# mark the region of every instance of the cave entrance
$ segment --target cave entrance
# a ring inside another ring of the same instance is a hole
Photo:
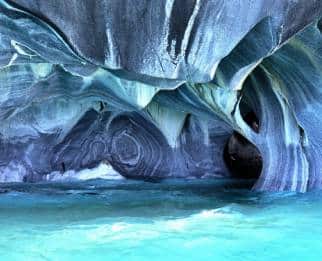
[[[322,19],[320,19],[317,23],[317,27],[321,34],[322,32]]]
[[[252,179],[257,180],[261,174],[262,168],[262,157],[257,147],[240,134],[238,132],[234,132],[227,142],[224,151],[224,160],[230,172],[232,178],[241,179]]]
[[[242,179],[252,179],[257,180],[261,174],[262,168],[262,157],[257,147],[247,139],[236,131],[234,131],[232,135],[227,142],[224,151],[224,160],[233,178]],[[255,132],[259,133],[259,122],[258,118],[256,114],[250,107],[246,106],[246,104],[242,104],[241,109],[242,116],[244,120]]]

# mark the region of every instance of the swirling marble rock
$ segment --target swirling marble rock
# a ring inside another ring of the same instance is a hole
[[[77,53],[94,63],[112,69],[124,69],[131,72],[161,78],[190,80],[194,82],[206,82],[212,80],[220,60],[229,54],[254,26],[263,20],[268,19],[266,29],[272,38],[271,49],[283,42],[314,19],[322,9],[319,1],[313,0],[304,1],[274,0],[244,1],[188,0],[168,0],[160,1],[138,0],[124,0],[120,1],[108,0],[84,0],[81,5],[77,0],[69,1],[43,0],[12,0],[18,7],[28,11],[54,25],[65,37]]]
[[[224,152],[237,134],[247,141],[245,148],[236,151],[253,151],[242,158],[251,161],[253,156],[262,159],[262,169],[253,189],[274,191],[287,190],[304,192],[322,187],[322,138],[320,129],[322,62],[321,27],[322,2],[318,0],[260,0],[256,1],[178,0],[151,1],[145,0],[89,0],[79,1],[47,0],[0,0],[0,181],[20,181],[33,182],[48,180],[52,173],[77,171],[98,166],[102,163],[108,164],[127,178],[158,179],[168,177],[196,178],[233,176],[224,159]],[[249,122],[246,117],[251,114],[259,121]]]

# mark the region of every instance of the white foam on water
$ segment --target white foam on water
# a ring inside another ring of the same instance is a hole
[[[48,181],[61,181],[82,180],[80,181],[95,179],[119,180],[121,180],[125,178],[122,176],[116,171],[111,166],[104,163],[101,163],[100,165],[95,168],[91,169],[86,169],[79,171],[70,170],[63,173],[56,171],[46,175],[45,180]]]
[[[231,216],[229,215],[231,214],[222,212],[218,209],[214,209],[212,210],[204,210],[199,213],[195,215],[195,217],[202,218],[223,218]]]
[[[119,232],[125,229],[127,225],[122,223],[114,223],[111,227],[111,231],[114,232]]]
[[[183,219],[178,219],[174,220],[170,220],[166,222],[166,228],[172,230],[178,231],[182,231],[186,229],[187,223],[188,223],[187,220]]]
[[[235,212],[230,213],[226,206],[223,208],[214,209],[206,210],[202,210],[201,212],[182,218],[174,219],[159,221],[154,224],[156,227],[160,227],[162,231],[163,230],[174,232],[181,232],[190,231],[195,229],[199,226],[200,222],[204,222],[204,224],[208,224],[208,222],[214,222],[214,220],[219,220],[216,222],[222,222],[231,221],[235,217],[237,217]]]

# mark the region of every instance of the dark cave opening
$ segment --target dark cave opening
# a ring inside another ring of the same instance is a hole
[[[320,19],[317,23],[317,27],[321,34],[322,32],[322,19]]]
[[[238,132],[234,132],[227,142],[224,151],[223,157],[227,167],[230,172],[232,178],[241,179],[252,179],[257,180],[261,174],[262,168],[262,157],[257,147],[244,137],[240,134]]]
[[[257,147],[245,137],[237,131],[234,131],[228,140],[224,149],[223,157],[226,165],[229,171],[232,178],[243,179],[250,179],[257,180],[261,174],[262,168],[263,163],[261,154]],[[257,116],[261,114],[260,113],[258,104],[256,102],[256,98],[253,93],[246,89],[244,92],[239,105],[240,114],[245,122],[255,133],[259,133],[260,129],[260,123],[261,119]]]
[[[260,121],[257,115],[250,105],[244,101],[244,98],[243,98],[239,107],[240,108],[240,112],[243,119],[248,125],[254,131],[257,133],[259,132],[260,122]]]
[[[252,179],[257,180],[261,174],[262,168],[262,157],[257,147],[246,138],[235,130],[228,140],[225,147],[224,152],[224,160],[228,169],[230,173],[233,178],[242,179]],[[258,133],[260,126],[260,121],[250,101],[247,96],[243,96],[243,97],[239,106],[240,112],[243,119],[254,132]]]

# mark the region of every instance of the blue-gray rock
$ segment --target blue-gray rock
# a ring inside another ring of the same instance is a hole
[[[41,181],[48,174],[54,171],[78,170],[95,167],[102,162],[107,162],[126,178],[155,178],[176,177],[195,178],[232,176],[224,161],[225,146],[232,135],[237,132],[256,146],[263,162],[262,171],[253,188],[274,191],[288,190],[304,192],[322,187],[322,141],[320,112],[322,114],[322,47],[321,28],[322,2],[318,0],[246,0],[240,1],[188,0],[86,0],[82,1],[0,0],[0,181]],[[248,113],[254,113],[258,119],[258,129],[254,130],[244,117]]]

